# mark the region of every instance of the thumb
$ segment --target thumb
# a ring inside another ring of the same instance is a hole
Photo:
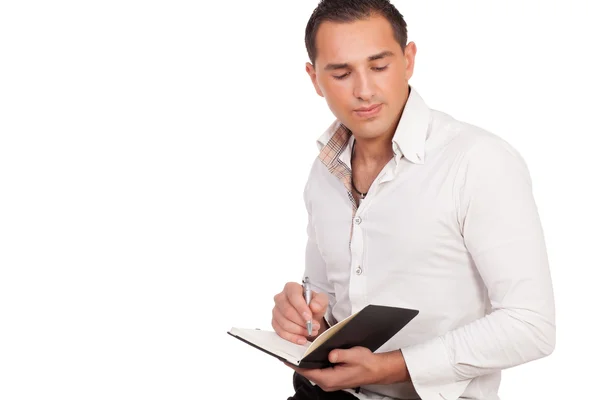
[[[360,349],[356,348],[350,349],[335,349],[329,353],[329,361],[332,363],[344,363],[357,364],[364,355],[361,355]]]
[[[324,316],[328,306],[329,299],[326,293],[313,293],[313,298],[309,306],[313,315],[314,319],[319,319]]]

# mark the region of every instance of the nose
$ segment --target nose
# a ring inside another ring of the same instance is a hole
[[[372,80],[368,73],[358,73],[358,72],[354,74],[355,79],[354,82],[354,96],[364,101],[370,101],[373,97],[375,93],[375,86]]]

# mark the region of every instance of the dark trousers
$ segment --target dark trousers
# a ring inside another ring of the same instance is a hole
[[[356,400],[357,398],[348,392],[344,391],[325,392],[320,387],[311,384],[308,380],[298,373],[294,373],[293,378],[293,385],[295,392],[294,396],[288,398],[288,400],[352,400],[352,399]]]

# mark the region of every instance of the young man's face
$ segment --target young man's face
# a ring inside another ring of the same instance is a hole
[[[383,17],[375,16],[368,19],[347,23],[324,22],[319,27],[316,37],[317,55],[314,66],[307,62],[306,68],[319,95],[325,98],[333,114],[359,138],[370,139],[387,135],[391,137],[396,127],[401,112],[408,96],[408,81],[412,75],[416,50],[414,43],[408,44],[403,53],[400,44],[395,40],[391,24]]]

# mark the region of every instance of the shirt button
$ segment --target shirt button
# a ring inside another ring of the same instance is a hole
[[[362,219],[360,217],[356,217],[354,220],[354,221],[357,225],[361,223]]]
[[[362,270],[361,266],[358,266],[355,272],[356,272],[357,275],[361,275],[362,274]]]

